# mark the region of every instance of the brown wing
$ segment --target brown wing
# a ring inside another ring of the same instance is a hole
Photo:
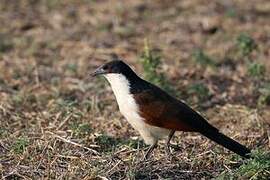
[[[211,125],[199,114],[184,103],[172,97],[162,90],[157,87],[150,84],[145,88],[136,93],[134,93],[134,97],[139,105],[140,109],[140,114],[145,118],[145,122],[154,126],[177,130],[186,131],[194,131],[199,132],[210,139],[230,150],[244,157],[248,158],[250,153],[249,149],[230,138],[219,132],[216,128]]]
[[[218,130],[212,126],[200,115],[198,113],[182,102],[172,97],[165,92],[155,86],[150,89],[148,89],[134,95],[137,104],[139,104],[140,109],[140,115],[144,118],[146,123],[156,126],[160,127],[182,131],[196,131],[200,132],[207,129],[209,130],[211,129]]]

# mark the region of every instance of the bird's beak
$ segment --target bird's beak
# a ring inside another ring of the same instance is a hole
[[[98,68],[92,73],[91,72],[91,76],[94,77],[98,75],[105,74],[106,72],[103,68],[103,66],[102,66]]]

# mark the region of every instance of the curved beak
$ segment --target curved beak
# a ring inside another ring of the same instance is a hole
[[[98,75],[105,74],[106,72],[103,68],[103,66],[100,66],[100,67],[96,69],[93,73],[89,74],[93,77],[94,77]]]

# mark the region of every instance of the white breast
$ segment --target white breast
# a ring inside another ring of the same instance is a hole
[[[106,78],[109,82],[115,95],[120,111],[127,120],[140,134],[143,138],[147,144],[153,144],[159,139],[169,134],[169,130],[167,129],[157,127],[149,125],[145,123],[143,118],[139,115],[139,109],[133,96],[130,92],[130,84],[126,77],[124,75],[120,74],[106,74],[105,76]]]

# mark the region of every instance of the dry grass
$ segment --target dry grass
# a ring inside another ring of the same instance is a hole
[[[218,176],[223,172],[233,172],[244,162],[227,151],[197,134],[191,133],[177,133],[172,142],[179,147],[173,149],[173,158],[167,159],[163,143],[154,152],[152,157],[146,162],[141,161],[146,146],[138,138],[138,134],[130,127],[119,113],[114,97],[109,87],[102,78],[94,79],[89,78],[89,74],[93,69],[107,60],[113,52],[122,57],[142,75],[142,65],[138,62],[143,49],[144,38],[148,38],[153,48],[161,54],[162,70],[183,99],[207,116],[210,122],[230,136],[251,148],[269,151],[270,145],[269,123],[270,110],[265,92],[261,97],[259,89],[269,82],[270,64],[269,18],[270,4],[267,0],[251,1],[240,0],[230,1],[191,0],[187,1],[154,1],[106,1],[74,0],[62,1],[50,0],[28,1],[2,0],[0,4],[0,138],[0,177],[10,179],[38,179],[42,178],[53,179],[100,179],[104,178],[115,179],[162,179],[166,178],[179,179],[210,179]],[[250,45],[237,47],[237,38],[241,33],[246,33],[256,41],[256,49],[246,55],[240,50],[249,51]],[[249,62],[264,64],[263,76],[254,69],[256,77],[249,73]],[[206,98],[197,97],[201,88],[194,88],[192,84],[203,84],[209,91]],[[197,50],[203,51],[194,57],[204,61],[192,61]],[[206,64],[209,57],[214,65]],[[258,98],[265,98],[262,102],[258,103]]]

